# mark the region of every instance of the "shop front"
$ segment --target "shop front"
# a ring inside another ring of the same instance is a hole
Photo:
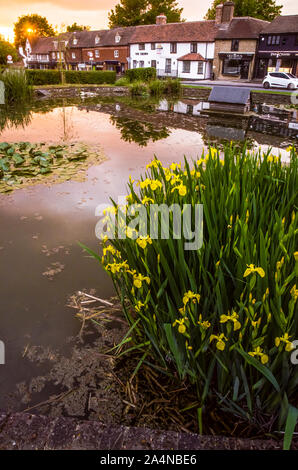
[[[277,72],[290,73],[294,75],[298,76],[298,52],[292,52],[260,52],[258,55],[256,71],[256,78],[261,79],[265,77],[267,73],[272,72]]]
[[[250,53],[219,53],[221,74],[222,76],[228,78],[228,77],[241,79],[246,80],[250,79],[253,71],[253,64],[254,54]]]

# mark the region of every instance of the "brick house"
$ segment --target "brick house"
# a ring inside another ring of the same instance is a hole
[[[213,70],[215,78],[221,80],[237,80],[241,79],[248,80],[252,80],[254,73],[255,61],[260,32],[270,24],[265,21],[249,17],[234,17],[234,2],[227,2],[222,5],[217,6],[216,13],[216,22],[218,29],[215,40],[214,66]]]
[[[290,15],[286,16],[280,16],[276,18],[261,31],[259,44],[258,48],[256,70],[256,77],[261,79],[264,78],[267,72],[286,72],[298,76],[298,15]]]

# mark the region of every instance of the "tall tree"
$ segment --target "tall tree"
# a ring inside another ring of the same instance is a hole
[[[52,26],[48,22],[46,18],[36,14],[32,14],[30,15],[24,15],[18,18],[18,21],[14,24],[15,42],[16,49],[20,46],[25,46],[26,40],[29,37],[46,37],[55,36],[55,32]]]
[[[264,20],[271,21],[277,16],[281,14],[282,6],[277,5],[275,0],[233,0],[235,4],[235,11],[234,16],[241,17],[245,16],[249,16],[260,19]],[[210,20],[215,19],[216,12],[216,8],[219,4],[223,4],[225,2],[222,0],[214,0],[211,6],[208,10],[205,18]]]
[[[12,44],[0,38],[0,64],[2,65],[7,63],[7,56],[10,55],[12,56],[12,60],[15,62],[18,60],[19,56],[16,49],[15,48]]]
[[[119,26],[131,26],[149,24],[154,24],[157,16],[163,12],[167,17],[167,22],[171,23],[183,21],[180,17],[184,8],[180,8],[176,0],[120,0],[120,3],[116,5],[114,10],[109,13],[109,27],[112,28]]]
[[[67,26],[67,32],[73,32],[77,31],[90,30],[90,26],[87,26],[79,25],[75,22],[76,23],[71,24],[73,25]]]

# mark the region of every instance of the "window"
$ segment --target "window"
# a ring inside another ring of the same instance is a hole
[[[190,66],[191,62],[189,61],[183,61],[183,73],[190,73]]]
[[[145,50],[145,44],[139,44],[139,48],[138,46],[139,50]]]
[[[197,43],[191,43],[190,50],[191,53],[197,53]]]
[[[237,39],[232,39],[231,50],[232,51],[239,51],[239,40]]]
[[[240,74],[241,66],[241,60],[229,59],[224,59],[223,64],[223,69],[222,73],[226,75],[238,75]]]
[[[280,36],[272,36],[272,45],[279,45],[280,43]]]
[[[115,37],[115,42],[118,43],[120,42],[121,38],[121,36],[117,33]]]
[[[156,48],[156,44],[155,43],[151,43],[151,50],[155,50]]]
[[[87,53],[88,57],[93,58],[93,52],[89,51]]]
[[[99,50],[95,50],[95,57],[98,58],[100,57],[100,51]]]
[[[55,60],[56,58],[56,53],[54,52],[52,52],[52,59]]]
[[[177,43],[171,43],[170,48],[170,52],[176,54],[177,52]]]
[[[151,66],[152,68],[156,68],[156,60],[151,60]]]
[[[144,61],[140,61],[139,66],[140,64],[140,68],[143,68],[144,66]]]
[[[287,37],[283,37],[282,40],[282,45],[286,45],[287,41]]]
[[[98,44],[100,41],[100,39],[98,35],[95,37],[95,44]]]
[[[268,36],[267,41],[267,45],[279,45],[280,43],[280,36],[275,35],[273,36]]]
[[[200,75],[204,73],[204,63],[203,61],[199,61],[198,64],[198,72],[196,72]]]
[[[73,45],[77,45],[78,44],[78,40],[79,39],[75,38],[73,40]]]
[[[133,60],[133,69],[136,69],[137,67],[137,61],[135,60]]]
[[[171,73],[171,59],[166,59],[165,72],[166,73]]]
[[[119,50],[114,50],[114,57],[117,58],[119,57]]]
[[[72,59],[75,59],[76,57],[76,55],[73,51],[72,53]]]

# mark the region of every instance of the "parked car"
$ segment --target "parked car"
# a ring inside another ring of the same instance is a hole
[[[271,87],[286,88],[293,90],[298,88],[298,78],[292,74],[290,73],[275,72],[271,72],[269,73],[268,73],[263,81],[263,87],[267,89]]]

